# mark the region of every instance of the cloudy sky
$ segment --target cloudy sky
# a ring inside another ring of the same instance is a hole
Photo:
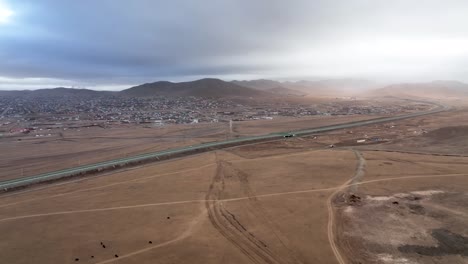
[[[0,0],[0,89],[9,89],[65,86],[86,87],[98,89],[121,89],[139,83],[164,79],[177,81],[208,77],[231,79],[271,78],[276,79],[341,78],[364,78],[378,80],[423,81],[438,79],[455,79],[468,82],[468,1],[396,0],[293,0],[289,1],[277,0],[131,0]]]

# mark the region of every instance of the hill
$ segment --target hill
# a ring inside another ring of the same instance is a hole
[[[114,94],[117,92],[105,91],[98,91],[87,89],[79,89],[71,88],[59,87],[57,88],[50,88],[34,90],[12,90],[0,91],[0,96],[28,96],[47,97],[51,97],[74,96],[91,97],[98,96],[104,96]]]
[[[241,81],[235,80],[230,83],[233,83],[242,86],[260,90],[269,90],[278,87],[282,87],[282,83],[277,81],[270,80],[264,79],[260,79],[256,80],[248,80],[250,81],[244,80]]]
[[[283,85],[288,88],[297,90],[305,92],[313,96],[347,96],[356,95],[362,92],[375,88],[376,84],[373,82],[368,80],[354,79],[325,79],[327,80],[305,81],[305,80],[294,82],[284,82]]]
[[[314,96],[323,96],[328,97],[357,95],[363,91],[367,91],[376,88],[377,86],[374,82],[360,79],[332,79],[309,81],[305,80],[281,82],[277,81],[262,79],[257,80],[245,81],[232,81],[232,83],[239,85],[280,95],[286,95],[303,96],[308,94]]]
[[[164,81],[143,84],[121,91],[120,94],[127,96],[143,97],[158,96],[186,96],[209,97],[267,97],[273,95],[270,93],[254,89],[247,87],[241,86],[231,82],[227,82],[217,79],[208,78],[194,81],[177,83]]]
[[[172,87],[176,84],[171,82],[165,81],[157,81],[159,82],[147,83],[136,86],[123,90],[118,93],[121,95],[138,97],[153,96],[154,96],[162,94],[170,93],[172,88]]]
[[[405,97],[428,98],[453,98],[468,97],[468,84],[456,81],[434,81],[427,83],[406,83],[390,85],[370,92],[369,94],[373,96],[390,96]]]
[[[237,80],[230,82],[241,86],[269,92],[273,94],[279,95],[298,96],[303,96],[307,94],[305,92],[285,87],[281,82],[270,80],[262,79],[258,79],[260,80],[241,81],[237,81]]]

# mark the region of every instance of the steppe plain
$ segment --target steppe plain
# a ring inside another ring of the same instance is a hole
[[[5,263],[380,263],[467,263],[468,257],[468,108],[459,104],[450,111],[396,122],[230,148],[66,181],[36,186],[0,196],[0,254]],[[171,133],[187,139],[186,145],[225,136],[223,128],[209,129],[197,137],[178,129]],[[155,150],[166,145],[142,143],[127,151]],[[237,133],[254,134],[254,128],[237,126]],[[106,160],[119,152],[111,148],[102,158]],[[141,138],[150,137],[135,130]],[[268,129],[259,124],[258,129]]]

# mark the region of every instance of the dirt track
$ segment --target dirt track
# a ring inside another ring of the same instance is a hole
[[[240,171],[235,171],[230,163],[220,161],[217,165],[217,170],[209,189],[206,197],[206,207],[208,211],[209,218],[211,223],[221,234],[255,263],[281,263],[271,250],[268,249],[267,245],[263,241],[258,239],[254,234],[248,231],[236,217],[236,216],[225,207],[223,201],[220,201],[224,195],[226,181],[228,177],[237,177],[240,183],[243,194],[247,196],[249,207],[253,207],[261,210],[261,207],[257,205],[252,192],[248,185],[248,175]],[[232,174],[227,176],[226,173]]]
[[[364,175],[366,162],[362,155],[359,151],[353,150],[357,158],[358,162],[355,173],[352,178],[348,180],[342,185],[336,188],[336,190],[331,194],[327,200],[328,218],[327,231],[329,242],[338,263],[342,264],[346,263],[341,255],[340,251],[335,242],[336,238],[335,231],[334,232],[335,226],[335,216],[333,204],[333,199],[334,201],[336,195],[346,188],[350,188],[350,190],[355,192],[358,184],[361,179]]]

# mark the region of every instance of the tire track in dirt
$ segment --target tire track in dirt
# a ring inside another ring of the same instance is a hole
[[[339,264],[344,264],[346,263],[339,250],[337,245],[335,241],[336,237],[334,232],[335,222],[335,217],[333,205],[333,201],[336,195],[343,190],[348,187],[352,190],[357,190],[357,186],[359,182],[364,175],[365,172],[366,162],[364,158],[360,152],[356,150],[352,150],[356,156],[358,163],[353,177],[344,183],[340,186],[328,197],[327,202],[328,215],[327,232],[329,242],[334,255],[336,259]]]
[[[161,161],[157,164],[149,163],[136,166],[132,167],[128,167],[120,169],[113,171],[105,172],[71,180],[72,179],[61,182],[55,183],[44,183],[41,187],[33,188],[35,187],[28,188],[24,190],[19,191],[15,191],[8,194],[0,193],[0,199],[15,196],[21,196],[21,195],[48,189],[59,186],[67,185],[75,183],[84,182],[84,181],[96,179],[103,176],[111,176],[114,174],[133,171],[159,165],[160,164],[166,164],[176,162],[186,157],[180,157],[182,158],[177,158],[169,160]],[[192,155],[192,157],[195,157],[207,154],[205,153],[196,154]],[[214,166],[215,162],[206,165]],[[122,182],[122,184],[125,182],[132,182],[131,181],[126,181]],[[176,173],[174,172],[168,172],[171,173]]]
[[[358,160],[358,165],[356,169],[355,174],[352,178],[349,188],[351,192],[357,192],[358,184],[362,179],[362,178],[365,174],[365,170],[367,165],[366,161],[361,152],[353,149],[353,151],[355,155]]]
[[[196,168],[187,169],[173,172],[165,173],[158,174],[144,177],[131,179],[103,185],[98,186],[89,188],[81,189],[64,193],[61,193],[49,196],[38,198],[29,199],[11,203],[5,204],[0,204],[0,208],[6,207],[8,206],[15,205],[28,202],[42,200],[59,197],[89,191],[102,189],[114,186],[125,184],[134,183],[142,181],[149,180],[165,176],[174,175],[191,172],[194,171],[198,171],[203,168],[210,167],[215,165],[214,163],[210,163]]]
[[[249,179],[250,175],[243,171],[233,166],[232,163],[225,162],[226,166],[224,167],[232,170],[231,175],[237,175],[239,180],[241,189],[244,195],[248,197],[246,206],[244,208],[246,209],[253,215],[260,220],[261,223],[268,228],[269,232],[271,232],[284,250],[286,255],[282,254],[281,263],[302,263],[298,258],[293,250],[288,246],[289,242],[286,236],[283,235],[280,231],[280,227],[278,226],[271,220],[272,218],[265,209],[262,205],[258,199],[259,198],[251,187],[249,183]],[[284,259],[285,256],[288,259]]]
[[[246,162],[266,160],[275,159],[283,159],[287,157],[299,156],[308,154],[311,152],[326,151],[326,149],[307,149],[309,150],[297,151],[290,153],[277,154],[269,156],[257,157],[245,157],[241,156],[238,154],[230,152],[230,154],[233,154],[242,158],[243,159],[235,160],[232,161],[236,162]],[[248,145],[243,145],[243,146],[247,146]],[[243,147],[242,146],[238,146],[241,147]]]
[[[45,213],[17,216],[0,219],[0,222],[32,218],[41,217],[73,214],[80,213],[94,213],[101,212],[118,210],[133,209],[151,207],[161,206],[168,205],[175,205],[193,203],[201,203],[206,201],[204,200],[184,200],[186,201],[165,202],[145,204],[122,206],[102,208],[90,209],[77,210],[65,211]]]
[[[428,162],[417,161],[413,161],[396,158],[387,158],[384,160],[399,163],[408,164],[408,165],[420,167],[421,169],[432,168],[436,171],[442,173],[450,173],[454,172],[454,170],[447,168],[442,167],[437,165],[432,164],[428,164]],[[423,163],[425,164],[420,164]]]
[[[456,162],[442,161],[442,162],[422,160],[408,160],[400,158],[392,157],[387,156],[386,154],[391,153],[400,153],[414,155],[417,157],[417,155],[423,156],[444,157],[454,157],[459,158],[468,157],[468,156],[452,155],[447,155],[427,153],[412,152],[398,151],[387,151],[369,150],[365,149],[365,151],[376,152],[380,157],[372,159],[376,161],[383,160],[390,161],[412,165],[420,167],[423,169],[430,167],[439,172],[444,173],[453,173],[457,170],[451,169],[446,167],[447,164],[458,164],[465,165],[467,162]]]
[[[247,203],[245,208],[251,213],[258,209],[255,217],[264,212],[260,207],[248,183],[248,175],[235,169],[230,163],[223,161],[218,161],[218,168],[206,196],[206,206],[209,218],[212,224],[218,231],[222,235],[235,246],[254,263],[266,263],[270,264],[283,263],[292,263],[278,256],[269,248],[267,244],[246,228],[233,213],[227,210],[222,200],[226,190],[226,181],[232,181],[239,180],[241,191],[245,194]],[[276,233],[276,236],[284,246],[284,243]]]
[[[458,154],[441,153],[429,152],[408,151],[401,150],[385,149],[386,148],[379,149],[363,148],[361,149],[366,151],[381,152],[399,153],[408,154],[424,155],[429,156],[436,156],[455,157],[468,157],[468,155]]]
[[[210,200],[203,199],[195,200],[188,200],[167,202],[163,202],[123,206],[99,208],[78,210],[64,211],[16,216],[4,218],[0,219],[0,222],[40,217],[64,215],[70,214],[102,212],[109,211],[142,208],[160,206],[174,205],[194,203],[221,202],[225,202],[240,201],[250,199],[252,197],[236,197],[238,198],[233,198]],[[416,175],[395,177],[358,182],[354,185],[361,185],[379,182],[413,179],[447,177],[464,177],[468,176],[467,172],[462,174],[448,174],[440,175],[442,174],[428,175]],[[342,186],[317,189],[313,189],[294,191],[283,192],[264,194],[253,196],[257,198],[262,197],[271,197],[307,193],[338,190],[337,189],[341,190],[346,187],[351,185],[350,180]]]
[[[201,213],[191,221],[190,221],[186,230],[182,233],[176,237],[170,240],[148,247],[143,248],[126,254],[120,255],[118,259],[114,258],[95,263],[98,264],[102,264],[114,262],[137,255],[162,247],[175,243],[187,238],[193,234],[203,221],[205,219],[207,212],[205,208],[201,208]]]
[[[218,160],[218,167],[215,175],[206,196],[206,207],[208,212],[208,216],[212,224],[218,231],[222,235],[235,246],[254,263],[279,263],[266,248],[266,244],[258,239],[243,226],[235,217],[235,216],[226,209],[222,201],[218,201],[223,198],[223,193],[225,189],[225,176],[223,170],[224,164]]]

